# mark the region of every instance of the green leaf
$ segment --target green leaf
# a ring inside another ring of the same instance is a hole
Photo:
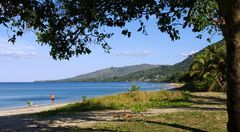
[[[141,27],[137,30],[138,32],[142,31],[142,27]]]
[[[23,31],[17,31],[17,36],[22,36],[23,35]]]

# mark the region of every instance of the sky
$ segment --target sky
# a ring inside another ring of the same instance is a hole
[[[104,52],[104,51],[99,45],[91,45],[92,53],[89,55],[84,55],[77,57],[73,57],[69,60],[55,60],[51,58],[49,54],[50,48],[49,46],[42,46],[36,43],[36,38],[34,32],[27,31],[22,37],[18,37],[17,41],[14,45],[8,41],[10,32],[5,28],[0,25],[0,60],[1,64],[0,69],[0,82],[30,82],[38,80],[51,80],[67,78],[83,74],[110,67],[117,67],[141,64],[166,64],[171,65],[182,61],[190,55],[200,50],[210,44],[205,38],[201,39],[197,39],[196,34],[191,31],[191,29],[180,29],[181,39],[176,41],[172,41],[167,34],[163,34],[158,30],[154,21],[149,21],[146,28],[148,35],[143,35],[142,33],[136,32],[138,28],[138,24],[134,21],[126,26],[133,32],[131,38],[121,35],[121,30],[117,28],[107,28],[106,30],[114,33],[113,37],[106,40],[112,48],[109,54]],[[212,37],[212,42],[216,42],[222,39],[222,35],[216,35]]]

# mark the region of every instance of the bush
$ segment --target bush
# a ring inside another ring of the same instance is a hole
[[[32,101],[27,101],[28,108],[29,106],[30,108],[33,104]]]
[[[140,90],[140,86],[139,86],[134,83],[132,83],[132,87],[130,88],[128,88],[129,93],[130,92],[139,91]]]
[[[87,100],[87,96],[82,96],[82,100],[83,102]]]

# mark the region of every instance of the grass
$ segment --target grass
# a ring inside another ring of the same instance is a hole
[[[119,122],[110,122],[97,124],[91,127],[93,130],[93,128],[98,130],[102,129],[110,131],[127,131],[146,132],[158,132],[162,131],[166,132],[171,131],[169,132],[192,131],[197,131],[201,132],[205,131],[218,132],[222,132],[226,131],[227,113],[224,111],[208,111],[210,112],[202,111],[193,111],[189,112],[180,112],[164,114],[161,114],[157,116],[146,117],[140,120],[131,120]]]
[[[34,120],[34,124],[38,120],[47,122],[40,125],[38,125],[40,130],[42,127],[46,130],[53,131],[63,130],[70,131],[117,131],[152,132],[157,132],[161,131],[168,132],[194,131],[203,132],[207,131],[216,132],[221,132],[226,131],[227,115],[225,103],[226,103],[226,97],[225,93],[207,92],[194,93],[174,91],[165,91],[145,92],[135,91],[137,92],[132,92],[89,99],[84,98],[83,103],[75,103],[53,110],[39,113]],[[153,108],[168,108],[170,107],[181,107],[180,109],[176,108],[172,109],[158,109],[152,114],[147,112],[143,113],[137,113]],[[116,113],[112,111],[101,111],[97,112],[96,110],[104,110],[107,109],[129,109],[134,112],[130,112],[122,113],[122,111],[115,111]],[[91,111],[89,112],[81,112],[83,111]]]
[[[136,92],[131,92],[101,97],[99,97],[88,99],[84,99],[84,101],[80,103],[75,103],[53,110],[43,112],[36,114],[38,116],[45,117],[54,115],[59,114],[64,114],[77,112],[84,111],[100,110],[121,109],[125,110],[129,109],[134,112],[141,112],[151,108],[156,108],[177,107],[187,107],[192,105],[193,104],[188,101],[190,94],[186,92],[172,91],[156,91],[152,92],[134,91]]]

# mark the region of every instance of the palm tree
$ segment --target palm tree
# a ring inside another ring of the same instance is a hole
[[[198,54],[194,60],[194,61],[190,67],[189,72],[191,78],[192,76],[194,84],[195,83],[198,82],[201,82],[205,88],[202,88],[210,91],[226,91],[226,51],[225,42],[219,43],[221,44],[218,44],[212,45],[203,50],[199,55]]]

